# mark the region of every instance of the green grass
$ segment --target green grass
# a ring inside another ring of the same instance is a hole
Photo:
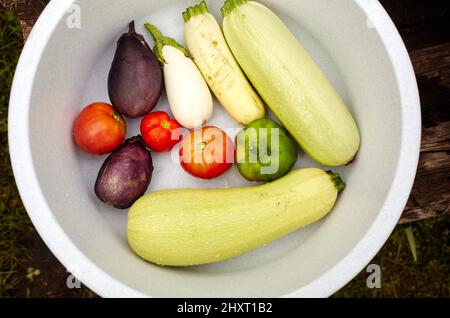
[[[15,68],[23,43],[20,27],[16,17],[11,11],[7,11],[2,8],[0,14],[0,111],[0,297],[4,297],[11,296],[11,292],[20,283],[23,276],[20,272],[20,268],[30,259],[30,252],[25,243],[25,239],[33,230],[30,222],[21,202],[18,192],[15,185],[9,159],[7,136],[7,119],[9,92]]]
[[[27,295],[30,290],[42,289],[41,297],[48,297],[48,293],[56,292],[47,281],[40,279],[30,280],[28,268],[38,268],[42,259],[27,247],[26,239],[36,234],[21,203],[14,181],[9,160],[7,140],[7,112],[10,87],[14,71],[23,43],[21,32],[16,16],[10,11],[1,10],[0,15],[0,203],[0,297]],[[446,215],[439,218],[422,222],[417,222],[410,226],[398,226],[384,247],[371,263],[380,265],[382,269],[382,289],[367,289],[366,282],[368,274],[364,271],[349,284],[334,296],[339,297],[450,297],[450,216]],[[65,280],[65,273],[57,275],[52,271],[46,274],[54,280]],[[93,297],[88,290],[73,291],[77,297]],[[412,250],[415,250],[417,261],[413,257]],[[416,249],[411,248],[413,240]]]
[[[334,296],[342,297],[450,297],[450,215],[445,215],[438,218],[414,223],[410,225],[397,226],[395,230],[383,248],[371,263],[380,265],[382,270],[382,289],[368,289],[366,283],[367,278],[369,274],[364,271],[343,289]],[[408,238],[408,231],[413,232],[417,261],[414,258]]]

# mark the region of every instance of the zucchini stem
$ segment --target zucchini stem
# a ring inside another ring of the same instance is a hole
[[[240,6],[247,3],[249,1],[247,0],[226,0],[222,8],[221,9],[222,15],[224,18],[229,14],[235,9]]]
[[[167,45],[175,48],[179,50],[184,53],[186,57],[190,57],[188,50],[181,45],[174,39],[163,35],[157,27],[149,23],[145,23],[145,27],[152,37],[155,43],[153,50],[157,58],[162,65],[166,63],[163,53],[163,47]]]
[[[204,1],[202,1],[202,2],[195,6],[190,7],[186,9],[186,11],[182,13],[184,20],[187,23],[192,17],[203,14],[208,13],[209,13],[206,2]]]
[[[346,185],[338,173],[334,173],[334,172],[330,170],[326,172],[331,178],[338,192],[339,193],[343,191],[345,189]]]

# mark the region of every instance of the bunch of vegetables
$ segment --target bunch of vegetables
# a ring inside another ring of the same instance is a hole
[[[189,266],[221,261],[247,252],[320,219],[330,212],[345,185],[338,174],[317,169],[301,169],[290,173],[298,158],[298,145],[318,163],[328,166],[340,166],[348,164],[354,159],[360,146],[360,135],[353,117],[323,72],[281,20],[268,8],[257,2],[244,0],[226,0],[222,9],[223,30],[203,2],[184,11],[186,47],[166,36],[153,24],[144,24],[155,43],[152,51],[141,35],[136,33],[133,21],[129,26],[129,32],[120,37],[108,80],[108,88],[112,105],[101,103],[92,104],[82,111],[74,124],[74,139],[81,149],[96,156],[111,153],[102,166],[95,185],[95,192],[100,200],[117,208],[128,209],[128,240],[131,247],[139,256],[155,264],[170,266]],[[220,177],[236,163],[239,173],[248,180],[269,183],[243,189],[207,190],[181,190],[159,191],[145,195],[152,177],[152,153],[171,151],[178,142],[181,167],[195,178],[210,179]],[[213,94],[234,119],[245,127],[237,136],[234,143],[219,127],[205,126],[213,114]],[[124,141],[127,127],[124,118],[141,118],[141,135]],[[164,112],[152,112],[162,93],[164,84],[173,118]],[[264,101],[284,126],[265,117]],[[183,128],[190,130],[187,134],[180,133]]]
[[[95,193],[100,200],[119,209],[127,209],[147,191],[152,177],[153,167],[151,150],[156,153],[171,151],[183,138],[183,128],[192,129],[201,127],[211,118],[213,111],[213,99],[207,84],[197,67],[189,56],[188,51],[174,40],[165,36],[152,24],[145,25],[155,42],[154,50],[150,49],[143,36],[137,33],[133,21],[129,25],[129,31],[120,37],[108,79],[108,87],[110,99],[113,105],[105,103],[95,103],[86,107],[76,119],[73,133],[76,144],[87,153],[94,155],[110,154],[102,165],[95,184]],[[209,179],[218,177],[230,169],[234,160],[234,143],[223,131],[216,127],[205,127],[197,132],[193,132],[186,137],[180,148],[181,165],[189,173],[197,178]],[[143,117],[140,127],[141,135],[125,140],[127,125],[124,117],[133,118]],[[164,112],[152,112],[163,92],[163,84],[165,84],[170,107],[175,119]],[[219,135],[223,138],[213,138]]]

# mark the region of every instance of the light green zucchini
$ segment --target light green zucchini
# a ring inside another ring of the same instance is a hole
[[[185,266],[206,264],[222,261],[248,252],[321,219],[331,211],[335,204],[339,193],[345,186],[339,175],[313,168],[295,171],[274,182],[260,186],[237,189],[213,190],[175,190],[155,192],[144,196],[133,205],[128,215],[128,241],[134,252],[147,261],[164,266]]]
[[[360,136],[358,128],[350,112],[332,85],[323,72],[283,22],[267,7],[255,1],[239,0],[227,0],[222,10],[224,35],[232,52],[242,68],[259,93],[274,113],[301,146],[307,154],[322,165],[331,166],[337,166],[346,165],[354,159],[360,147]]]

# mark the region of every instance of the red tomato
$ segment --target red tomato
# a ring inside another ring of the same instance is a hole
[[[227,171],[231,167],[234,162],[234,155],[235,149],[233,141],[228,137],[224,131],[216,127],[209,126],[197,131],[194,131],[184,138],[179,152],[182,166],[187,172],[195,177],[205,179],[212,179],[218,177]]]
[[[157,152],[164,152],[171,151],[174,146],[183,138],[181,132],[182,126],[175,120],[170,118],[168,114],[164,112],[154,112],[144,117],[141,123],[141,134],[146,144],[153,150]]]
[[[73,132],[74,138],[77,145],[86,152],[95,155],[103,155],[111,152],[117,149],[123,142],[125,138],[127,129],[126,123],[120,114],[110,105],[106,103],[95,103],[88,106],[80,113],[75,122]]]

